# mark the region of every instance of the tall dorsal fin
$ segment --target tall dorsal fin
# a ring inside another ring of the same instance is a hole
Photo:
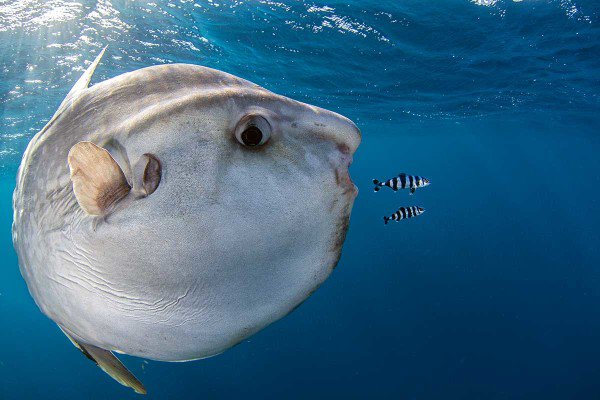
[[[74,95],[75,93],[88,87],[89,83],[90,82],[94,72],[97,67],[107,48],[106,45],[101,51],[92,63],[86,70],[82,76],[78,80],[68,94],[67,97]]]
[[[87,88],[96,68],[98,65],[106,50],[107,46],[105,46],[98,55],[95,59],[78,80],[69,92],[54,115],[58,115],[77,95],[81,91]]]

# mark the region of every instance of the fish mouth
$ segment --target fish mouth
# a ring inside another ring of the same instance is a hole
[[[342,151],[336,164],[334,168],[335,172],[335,179],[337,186],[343,190],[342,194],[354,198],[358,195],[358,189],[350,177],[349,168],[353,161],[353,157],[351,153]]]

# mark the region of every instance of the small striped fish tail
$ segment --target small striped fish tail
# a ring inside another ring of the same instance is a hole
[[[386,216],[383,217],[384,223],[385,224],[387,225],[389,220],[390,220],[390,217]]]
[[[377,179],[373,179],[373,184],[375,185],[374,190],[374,192],[378,192],[381,188],[383,184],[379,181]]]

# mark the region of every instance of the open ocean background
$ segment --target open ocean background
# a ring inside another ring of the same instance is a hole
[[[67,92],[104,45],[110,46],[91,83],[149,65],[178,62],[201,64],[243,77],[278,93],[342,113],[355,121],[364,135],[350,172],[360,190],[340,265],[326,283],[295,312],[220,356],[192,363],[160,363],[122,356],[123,361],[147,386],[150,399],[212,399],[235,398],[280,399],[335,398],[454,399],[599,399],[600,389],[600,3],[596,0],[508,0],[298,1],[73,1],[0,0],[0,399],[134,399],[139,397],[116,383],[80,354],[52,322],[39,312],[21,278],[11,240],[12,196],[18,164],[30,138],[48,121]],[[371,178],[389,178],[400,172],[426,176],[434,183],[410,197],[405,191],[372,193]],[[384,226],[381,218],[403,205],[420,205],[428,210],[421,217]]]

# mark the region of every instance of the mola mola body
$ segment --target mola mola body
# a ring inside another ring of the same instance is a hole
[[[349,176],[348,167],[360,142],[360,132],[350,120],[330,111],[291,100],[229,74],[199,66],[179,64],[156,66],[130,72],[88,87],[101,53],[72,89],[46,126],[31,141],[22,159],[14,195],[13,239],[23,276],[38,307],[62,329],[76,346],[111,376],[142,394],[146,390],[113,355],[113,351],[161,361],[182,361],[204,358],[220,353],[292,311],[326,279],[339,260],[357,190]]]

